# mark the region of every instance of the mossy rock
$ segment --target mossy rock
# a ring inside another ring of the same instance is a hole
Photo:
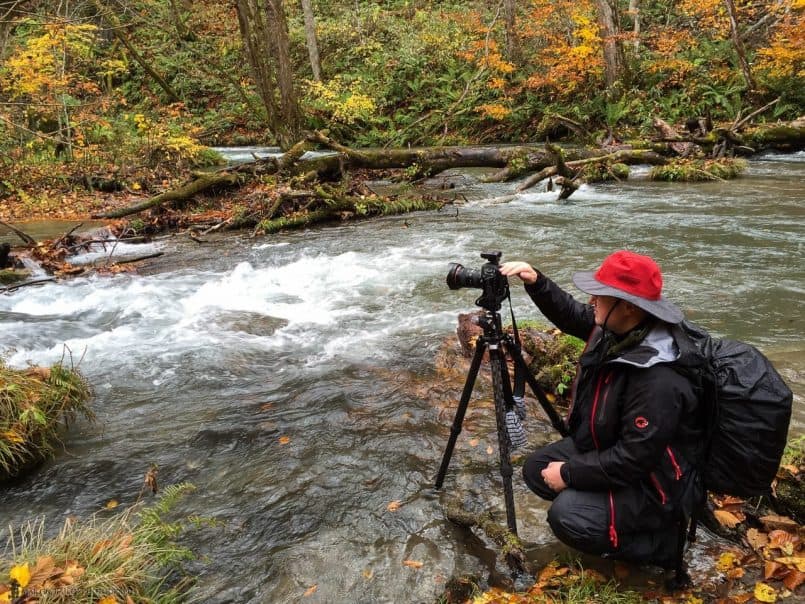
[[[4,285],[8,285],[21,282],[29,279],[31,275],[30,271],[13,269],[2,269],[0,272],[0,284]]]

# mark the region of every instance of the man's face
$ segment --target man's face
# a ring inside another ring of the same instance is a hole
[[[617,334],[624,333],[631,328],[631,322],[628,317],[627,304],[617,298],[610,296],[598,296],[594,295],[589,299],[594,311],[595,324],[603,327],[606,320],[606,328]]]

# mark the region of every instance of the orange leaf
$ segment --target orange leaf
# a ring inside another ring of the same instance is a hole
[[[791,591],[796,590],[805,580],[805,573],[795,569],[790,571],[783,580],[783,584]]]
[[[723,510],[715,510],[714,515],[720,524],[728,528],[733,528],[738,525],[741,521],[736,515],[730,512]]]
[[[421,568],[423,566],[423,562],[419,561],[411,560],[404,560],[403,564],[408,567],[412,568],[417,569]]]
[[[387,510],[390,512],[395,512],[399,510],[401,506],[401,505],[400,501],[396,500],[391,502],[387,505]]]
[[[308,597],[314,594],[317,590],[317,585],[313,585],[307,589],[304,593],[303,595],[304,597]]]
[[[773,561],[765,561],[764,566],[764,572],[763,576],[765,580],[773,577],[782,567],[782,569],[786,568],[781,564]]]
[[[494,451],[493,447],[491,445],[487,447],[486,452],[488,455],[492,455]]]
[[[469,444],[471,447],[475,447],[478,446],[479,442],[479,439],[477,438],[472,438],[469,440]]]
[[[281,436],[279,439],[280,446],[281,445],[286,445],[290,443],[290,437],[286,436]]]

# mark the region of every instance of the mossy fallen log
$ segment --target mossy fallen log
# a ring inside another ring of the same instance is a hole
[[[4,285],[8,285],[21,282],[29,278],[31,274],[30,271],[13,269],[0,269],[0,284]]]
[[[214,187],[227,186],[233,186],[239,183],[239,178],[237,174],[229,174],[221,173],[201,176],[181,187],[167,191],[156,196],[135,204],[107,212],[93,215],[93,218],[120,218],[146,210],[167,203],[174,203],[188,200],[197,194]]]
[[[746,160],[725,157],[717,159],[698,159],[682,158],[671,161],[665,165],[652,168],[650,175],[651,179],[657,181],[690,182],[727,180],[737,178],[747,166]]]
[[[476,527],[480,530],[493,542],[501,548],[501,556],[511,570],[518,573],[531,572],[523,544],[519,538],[505,527],[495,521],[488,512],[472,513],[463,508],[460,502],[455,497],[447,497],[443,507],[448,520],[463,527],[470,528]]]
[[[34,367],[24,370],[10,369],[0,362],[0,483],[19,477],[42,461],[53,456],[61,442],[60,438],[67,425],[79,415],[91,420],[95,417],[87,405],[91,395],[90,386],[78,372],[59,363],[51,367]]]
[[[319,208],[290,215],[262,221],[257,225],[257,230],[265,234],[269,234],[288,229],[304,227],[331,221],[343,220],[348,218],[393,215],[416,211],[435,210],[444,206],[446,202],[431,199],[417,198],[388,199],[380,198],[363,198],[351,196],[333,197],[332,193],[319,189],[319,194],[325,205]]]

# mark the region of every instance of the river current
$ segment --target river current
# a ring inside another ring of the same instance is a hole
[[[444,283],[449,261],[480,268],[480,252],[501,250],[504,260],[527,260],[581,298],[570,282],[573,271],[592,269],[610,252],[623,247],[654,256],[664,269],[666,295],[682,307],[689,318],[716,334],[749,341],[770,357],[796,393],[792,434],[805,433],[805,323],[800,306],[805,288],[804,153],[754,158],[745,177],[725,183],[673,184],[647,182],[647,168],[637,168],[628,182],[583,187],[566,202],[556,202],[556,193],[535,189],[503,201],[514,185],[481,185],[469,170],[455,176],[447,192],[433,179],[433,190],[461,202],[444,210],[339,224],[262,238],[226,237],[204,245],[176,238],[136,248],[167,253],[144,273],[86,277],[22,289],[0,297],[0,342],[10,365],[74,363],[93,385],[97,424],[80,422],[65,436],[66,451],[21,482],[1,490],[0,540],[8,527],[42,515],[53,535],[68,516],[87,518],[113,499],[125,506],[137,498],[148,466],[158,464],[161,484],[190,482],[198,488],[180,503],[177,513],[214,518],[219,524],[190,533],[185,542],[201,556],[190,568],[199,578],[192,594],[207,602],[434,602],[451,576],[472,575],[482,584],[498,574],[494,548],[445,520],[440,503],[445,494],[457,495],[470,509],[488,509],[504,519],[493,413],[487,390],[474,397],[441,494],[432,489],[462,384],[436,372],[436,355],[454,335],[458,313],[474,310],[478,290],[449,290]],[[564,551],[546,527],[544,505],[514,475],[518,529],[536,560]],[[534,445],[555,437],[534,403],[525,426]],[[542,318],[517,283],[512,284],[514,311],[519,320]]]

